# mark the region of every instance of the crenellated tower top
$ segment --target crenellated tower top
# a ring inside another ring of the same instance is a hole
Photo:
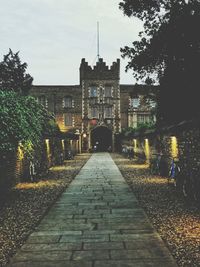
[[[85,60],[85,58],[83,58],[81,62],[80,69],[80,82],[81,84],[82,80],[119,80],[120,78],[120,59],[117,59],[117,61],[112,63],[112,64],[110,67],[106,65],[106,64],[101,57],[94,67],[91,67]]]

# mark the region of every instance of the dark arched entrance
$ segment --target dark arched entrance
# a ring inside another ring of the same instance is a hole
[[[107,151],[108,151],[109,146],[111,149],[112,145],[112,131],[108,128],[104,126],[100,126],[95,128],[91,131],[91,143],[92,147],[96,146],[97,147],[97,151],[102,151],[100,152]]]

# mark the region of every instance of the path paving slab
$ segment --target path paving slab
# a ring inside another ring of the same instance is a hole
[[[171,267],[177,267],[176,263],[162,240],[149,221],[144,211],[140,206],[136,198],[124,179],[116,165],[108,153],[94,153],[66,190],[49,211],[47,214],[29,237],[26,242],[11,260],[9,267],[107,267]]]

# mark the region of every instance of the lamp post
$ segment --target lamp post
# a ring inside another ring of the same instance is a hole
[[[87,133],[84,132],[82,135],[82,148],[85,153],[87,150]]]

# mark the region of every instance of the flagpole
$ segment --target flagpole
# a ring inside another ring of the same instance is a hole
[[[97,53],[98,63],[99,61],[100,56],[99,53],[99,22],[97,22]]]

